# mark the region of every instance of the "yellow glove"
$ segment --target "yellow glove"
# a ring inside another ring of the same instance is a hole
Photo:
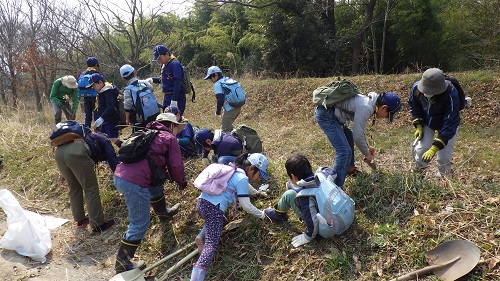
[[[416,130],[414,134],[414,138],[418,138],[418,140],[421,140],[423,136],[423,126],[420,124],[419,124],[416,126]]]
[[[206,167],[210,165],[210,160],[207,158],[202,158],[202,164]]]
[[[422,161],[427,162],[429,162],[434,156],[439,149],[437,146],[433,145],[432,146],[432,147],[422,155]]]

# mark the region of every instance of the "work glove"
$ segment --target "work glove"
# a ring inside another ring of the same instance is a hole
[[[423,126],[420,124],[419,123],[416,127],[416,130],[414,134],[414,138],[420,140],[422,139],[423,135]]]
[[[149,78],[145,79],[145,81],[152,85],[153,85],[153,78]]]
[[[174,106],[178,108],[178,106],[177,101],[171,101],[170,104],[170,106]]]
[[[432,145],[432,147],[422,155],[422,161],[427,162],[428,162],[434,157],[436,153],[439,149],[436,145]]]
[[[206,167],[210,165],[210,160],[207,158],[202,158],[202,160],[201,160],[203,165]]]
[[[294,247],[298,247],[307,243],[308,243],[313,240],[313,238],[308,236],[305,234],[301,234],[292,238],[292,243],[291,243]]]
[[[258,192],[267,192],[268,188],[269,188],[269,184],[264,184],[260,186],[258,190],[260,191]]]
[[[94,124],[94,128],[98,128],[99,127],[103,124],[104,120],[102,117],[100,117],[96,120],[95,120]]]

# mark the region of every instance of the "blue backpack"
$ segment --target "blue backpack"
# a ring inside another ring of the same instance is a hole
[[[343,190],[334,183],[335,176],[337,175],[332,173],[333,169],[326,167],[319,167],[315,174],[315,179],[318,186],[311,188],[304,188],[299,191],[295,200],[297,205],[300,197],[312,197],[315,199],[318,213],[325,219],[323,221],[318,219],[318,234],[324,238],[330,238],[335,235],[339,235],[346,231],[351,225],[354,219],[354,209],[355,203]]]
[[[242,87],[241,86],[237,81],[231,78],[226,78],[221,81],[221,85],[225,96],[225,101],[232,107],[237,108],[243,106],[246,102],[246,94]]]
[[[78,96],[81,97],[96,97],[98,93],[98,92],[91,87],[87,88],[90,83],[90,79],[91,75],[90,74],[86,74],[84,75],[80,75],[80,77],[78,79]]]
[[[138,81],[135,82],[124,88],[131,91],[131,95],[133,103],[137,118],[137,123],[149,122],[154,121],[159,113],[158,103],[154,94],[145,84]]]

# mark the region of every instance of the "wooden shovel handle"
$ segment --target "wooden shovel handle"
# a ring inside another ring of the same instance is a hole
[[[169,275],[175,270],[200,252],[196,249],[179,261],[174,265],[167,270],[159,279],[156,279],[154,280],[161,281],[167,280],[168,275]]]
[[[415,279],[417,277],[433,271],[433,270],[442,268],[451,264],[460,259],[460,257],[457,257],[453,259],[444,263],[428,266],[424,268],[420,269],[417,270],[404,275],[391,280],[389,281],[403,281]]]
[[[181,248],[169,255],[160,260],[148,267],[141,271],[143,273],[147,272],[156,267],[164,263],[169,260],[188,249],[189,248],[195,245],[195,242],[192,242],[187,245]]]

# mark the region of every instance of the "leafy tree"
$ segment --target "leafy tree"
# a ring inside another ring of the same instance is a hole
[[[439,20],[438,15],[442,12],[444,7],[436,5],[432,0],[415,0],[413,1],[398,1],[396,5],[394,24],[390,28],[392,32],[397,38],[397,49],[401,62],[397,67],[399,71],[404,70],[407,66],[420,71],[423,67],[428,66],[447,68],[448,64],[446,57],[446,48],[442,39],[443,29],[442,23]]]

